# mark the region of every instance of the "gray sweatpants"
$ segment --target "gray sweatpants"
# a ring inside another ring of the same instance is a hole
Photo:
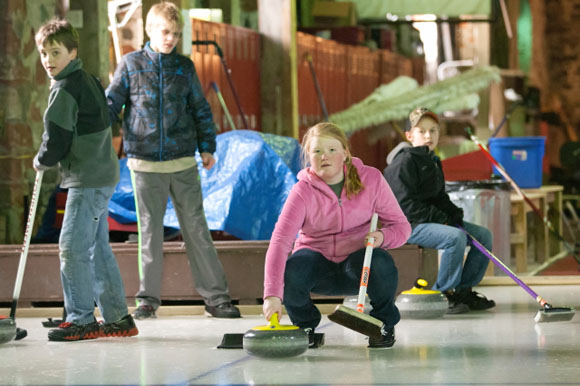
[[[180,226],[196,290],[203,298],[206,304],[212,306],[231,301],[224,272],[208,228],[203,207],[203,201],[197,166],[175,173],[152,173],[132,171],[136,205],[138,210],[140,246],[140,289],[136,296],[139,304],[151,305],[156,310],[161,303],[160,297],[163,268],[163,250],[164,232],[163,221],[169,196],[171,197]]]

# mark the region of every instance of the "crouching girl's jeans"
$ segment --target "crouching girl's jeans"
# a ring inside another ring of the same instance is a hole
[[[315,251],[307,249],[302,249],[290,256],[286,264],[284,284],[284,304],[292,323],[302,328],[315,328],[321,320],[320,312],[311,300],[310,293],[333,296],[340,295],[357,295],[359,292],[361,275],[364,258],[365,249],[363,248],[349,255],[346,260],[339,263],[331,262],[321,254]],[[380,320],[388,327],[392,327],[400,321],[400,314],[394,303],[398,281],[398,271],[392,258],[386,250],[375,248],[373,254],[367,291],[371,302],[372,309],[370,315]]]

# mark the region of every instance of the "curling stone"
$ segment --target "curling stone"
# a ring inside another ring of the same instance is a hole
[[[278,315],[276,312],[271,318],[268,325],[255,327],[247,331],[243,337],[243,348],[248,354],[259,357],[268,358],[280,358],[296,356],[302,354],[308,349],[309,341],[306,331],[296,326],[290,325],[280,325],[278,322]]]
[[[395,303],[399,310],[402,318],[417,319],[426,319],[439,318],[446,314],[448,307],[448,301],[445,295],[439,291],[427,289],[428,283],[426,280],[419,278],[416,281],[412,289],[401,292]]]
[[[17,331],[16,325],[13,319],[5,316],[0,316],[0,344],[5,343],[12,341],[16,337]]]

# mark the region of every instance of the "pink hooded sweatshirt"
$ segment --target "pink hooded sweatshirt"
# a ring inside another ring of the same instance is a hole
[[[373,213],[378,213],[379,221],[384,238],[381,248],[389,249],[404,245],[411,233],[411,227],[401,209],[391,189],[378,169],[364,165],[360,159],[353,157],[352,162],[356,168],[364,187],[358,195],[347,198],[344,188],[340,200],[330,187],[309,168],[301,170],[298,175],[298,181],[291,190],[276,224],[266,256],[265,267],[264,298],[272,296],[283,298],[285,265],[289,254],[305,248],[319,252],[328,260],[338,263],[344,260],[352,253],[364,247],[364,238],[370,230],[370,221]]]

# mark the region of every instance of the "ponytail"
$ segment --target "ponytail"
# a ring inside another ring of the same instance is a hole
[[[356,167],[352,163],[352,159],[350,155],[348,155],[345,162],[345,170],[346,168],[345,177],[345,188],[346,194],[349,199],[354,196],[361,192],[364,188]]]

